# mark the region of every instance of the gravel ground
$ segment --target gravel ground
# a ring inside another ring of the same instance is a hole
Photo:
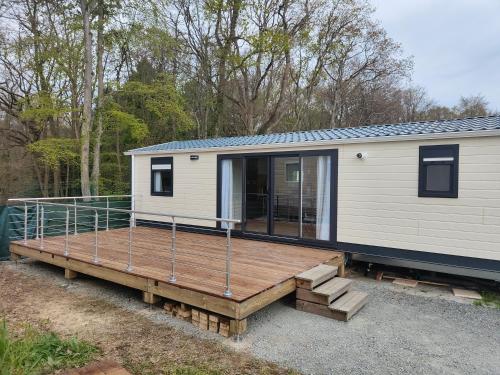
[[[453,297],[448,290],[436,287],[420,286],[414,289],[397,286],[387,282],[379,282],[359,277],[355,278],[354,289],[369,292],[369,302],[350,322],[340,322],[295,310],[290,301],[279,301],[258,312],[249,318],[249,329],[239,342],[199,330],[189,324],[163,314],[159,308],[145,308],[136,291],[90,278],[80,278],[70,282],[64,280],[60,269],[38,263],[11,265],[23,273],[34,274],[48,278],[74,292],[100,298],[130,311],[136,312],[155,322],[164,323],[200,337],[219,341],[239,351],[250,353],[259,358],[309,374],[489,374],[500,374],[500,310],[472,305],[469,301]]]

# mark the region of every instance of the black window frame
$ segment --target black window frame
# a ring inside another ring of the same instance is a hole
[[[449,198],[458,198],[459,159],[459,144],[448,144],[446,145],[438,145],[420,146],[419,151],[419,177],[418,196],[421,197]],[[426,189],[427,175],[427,165],[450,165],[451,167],[450,173],[449,190],[445,191],[434,191]],[[453,161],[428,161],[424,162],[424,158],[448,158],[453,157]]]
[[[173,196],[174,178],[174,170],[173,157],[151,157],[150,178],[150,192],[152,196],[166,196],[171,197]],[[154,192],[154,174],[153,165],[157,165],[159,164],[170,164],[172,169],[168,170],[171,174],[171,180],[170,189],[164,192]]]

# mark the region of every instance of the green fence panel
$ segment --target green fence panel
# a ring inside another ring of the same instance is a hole
[[[0,260],[4,260],[8,259],[10,254],[9,251],[9,231],[8,222],[9,224],[8,215],[8,206],[0,206]]]
[[[127,213],[110,211],[108,215],[105,210],[96,210],[92,208],[84,208],[81,206],[107,208],[107,201],[102,199],[82,202],[77,200],[76,221],[75,227],[75,212],[73,207],[69,208],[62,206],[44,204],[40,203],[38,207],[38,214],[36,204],[27,203],[27,239],[36,239],[36,224],[38,216],[40,221],[39,234],[41,234],[42,206],[43,208],[43,231],[44,237],[48,237],[60,235],[64,235],[66,231],[66,221],[67,211],[69,211],[69,226],[68,230],[70,234],[89,232],[95,230],[95,213],[97,212],[99,230],[120,228],[128,226],[130,215]],[[0,206],[0,260],[8,259],[9,255],[9,241],[23,240],[25,233],[25,220],[24,222],[25,208],[23,204],[8,206]],[[130,210],[131,206],[130,199],[125,200],[109,200],[109,208],[116,208]],[[72,202],[63,202],[67,204],[72,204]]]

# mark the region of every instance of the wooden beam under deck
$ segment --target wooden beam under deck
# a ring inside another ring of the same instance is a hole
[[[102,241],[99,264],[92,263],[92,233],[83,234],[72,237],[69,257],[63,255],[64,239],[57,237],[47,238],[43,250],[39,249],[37,241],[31,240],[26,244],[14,241],[10,246],[11,253],[18,256],[24,256],[64,268],[67,276],[71,278],[80,273],[134,288],[142,291],[146,302],[152,303],[156,301],[158,296],[184,303],[240,321],[264,307],[290,293],[295,291],[295,275],[320,263],[343,257],[343,253],[285,245],[266,243],[238,239],[234,240],[232,286],[233,295],[230,299],[223,296],[223,284],[210,283],[221,276],[197,265],[220,263],[226,253],[220,237],[199,234],[185,233],[178,233],[178,279],[175,284],[168,281],[169,269],[168,248],[158,246],[158,237],[165,244],[165,230],[146,228],[134,228],[134,240],[146,247],[134,247],[134,264],[131,272],[126,271],[126,252],[123,245],[128,235],[127,230],[111,230],[107,232],[99,232]],[[196,256],[196,252],[200,252],[200,260]],[[210,263],[204,257],[211,256]],[[190,266],[182,266],[184,261]]]

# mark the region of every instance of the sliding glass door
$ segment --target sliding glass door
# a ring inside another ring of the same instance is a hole
[[[269,165],[268,157],[250,157],[246,158],[245,185],[245,220],[244,231],[261,233],[268,234],[268,215],[269,193]]]
[[[334,164],[332,158],[333,152],[282,154],[257,155],[239,155],[235,157],[228,156],[221,159],[220,198],[219,204],[221,217],[240,219],[243,224],[232,227],[243,232],[263,234],[278,237],[312,240],[331,241],[333,192],[335,187],[331,187]]]
[[[272,234],[280,236],[298,237],[300,232],[300,188],[301,184],[300,161],[300,157],[273,157],[273,177],[273,204],[272,211],[273,217],[272,224]]]

